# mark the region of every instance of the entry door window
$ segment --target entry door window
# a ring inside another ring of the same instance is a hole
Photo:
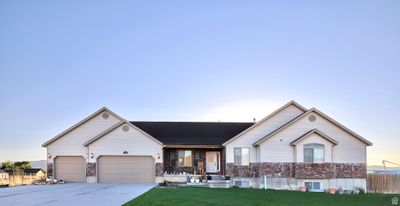
[[[206,172],[215,173],[219,171],[220,171],[220,152],[208,151],[210,152],[206,152]]]

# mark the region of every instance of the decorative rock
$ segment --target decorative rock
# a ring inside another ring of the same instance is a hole
[[[47,175],[48,177],[53,176],[53,163],[47,163]]]
[[[155,172],[156,176],[162,176],[163,174],[163,170],[164,172],[163,167],[163,163],[156,163],[155,168]]]
[[[285,178],[290,177],[301,179],[320,179],[343,178],[366,178],[366,164],[346,163],[289,163],[285,162],[281,163],[261,162],[263,163],[251,163],[247,166],[241,165],[235,165],[232,163],[226,163],[226,175],[234,177],[263,177],[264,175],[268,176]]]
[[[96,176],[96,163],[94,162],[91,162],[87,163],[86,177],[87,176]]]

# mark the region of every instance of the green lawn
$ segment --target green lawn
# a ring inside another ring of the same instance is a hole
[[[287,191],[264,190],[258,189],[240,189],[236,188],[224,189],[198,188],[186,188],[181,187],[177,188],[154,188],[142,195],[126,203],[125,206],[157,205],[159,206],[166,205],[177,206],[190,205],[203,206],[207,205],[211,206],[226,205],[224,206],[261,205],[284,206],[292,205],[299,206],[329,206],[334,205],[347,206],[369,206],[376,205],[381,206],[388,205],[392,205],[391,199],[396,196],[400,199],[400,195],[369,194],[359,195],[331,195],[323,193],[306,193]]]

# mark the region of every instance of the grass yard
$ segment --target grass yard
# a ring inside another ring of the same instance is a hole
[[[199,206],[240,206],[260,205],[281,206],[287,206],[291,205],[296,206],[331,206],[335,205],[346,206],[377,206],[392,205],[391,199],[397,196],[400,200],[400,195],[371,194],[357,195],[331,195],[323,193],[304,193],[292,191],[283,191],[252,189],[241,189],[237,188],[223,189],[199,188],[186,188],[180,187],[178,188],[154,188],[142,195],[128,202],[123,206],[137,206],[150,205],[161,206],[165,205],[178,206],[188,205]]]

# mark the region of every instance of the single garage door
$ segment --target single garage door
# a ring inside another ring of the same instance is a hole
[[[101,183],[145,183],[154,182],[155,175],[154,174],[155,170],[154,161],[153,157],[132,156],[101,156],[98,160],[98,181]]]
[[[66,182],[86,182],[86,176],[85,159],[82,157],[77,156],[75,157],[59,156],[61,157],[56,157],[55,162],[55,178],[60,179],[58,180],[63,180]]]

